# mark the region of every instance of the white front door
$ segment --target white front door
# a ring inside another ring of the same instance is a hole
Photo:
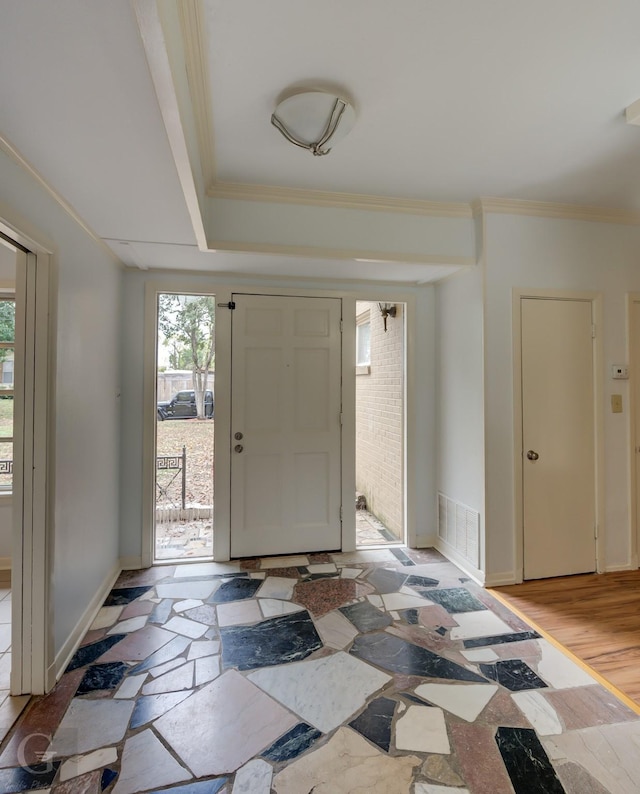
[[[594,375],[591,301],[578,300],[523,298],[521,302],[523,455],[524,579],[532,579],[595,571],[596,566],[596,497]]]
[[[341,299],[249,295],[235,294],[232,323],[231,503],[231,557],[237,557],[341,549]]]

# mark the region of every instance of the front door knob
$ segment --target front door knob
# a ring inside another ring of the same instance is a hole
[[[539,459],[539,454],[533,450],[529,450],[527,453],[527,458],[532,461],[535,461]]]
[[[241,444],[237,444],[234,448],[234,449],[236,453],[240,453],[243,451],[243,447]]]
[[[242,440],[243,436],[242,432],[237,432],[234,434],[234,438],[239,441]]]

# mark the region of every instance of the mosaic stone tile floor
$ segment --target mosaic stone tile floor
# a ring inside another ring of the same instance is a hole
[[[129,794],[166,791],[175,794],[365,794],[562,794],[631,794],[640,791],[640,717],[434,550],[377,549],[344,554],[317,554],[223,564],[173,565],[122,574],[52,694],[31,702],[0,750],[0,792],[49,791],[55,794]]]

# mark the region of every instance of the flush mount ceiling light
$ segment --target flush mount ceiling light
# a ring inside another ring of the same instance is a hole
[[[344,98],[322,91],[308,91],[291,95],[280,102],[271,117],[271,122],[289,142],[309,151],[315,156],[327,155],[331,150],[329,144],[333,145],[344,137],[351,129],[355,120],[355,112],[351,104]]]

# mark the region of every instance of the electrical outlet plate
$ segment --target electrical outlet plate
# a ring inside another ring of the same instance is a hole
[[[628,379],[628,367],[625,365],[612,365],[612,379]]]

